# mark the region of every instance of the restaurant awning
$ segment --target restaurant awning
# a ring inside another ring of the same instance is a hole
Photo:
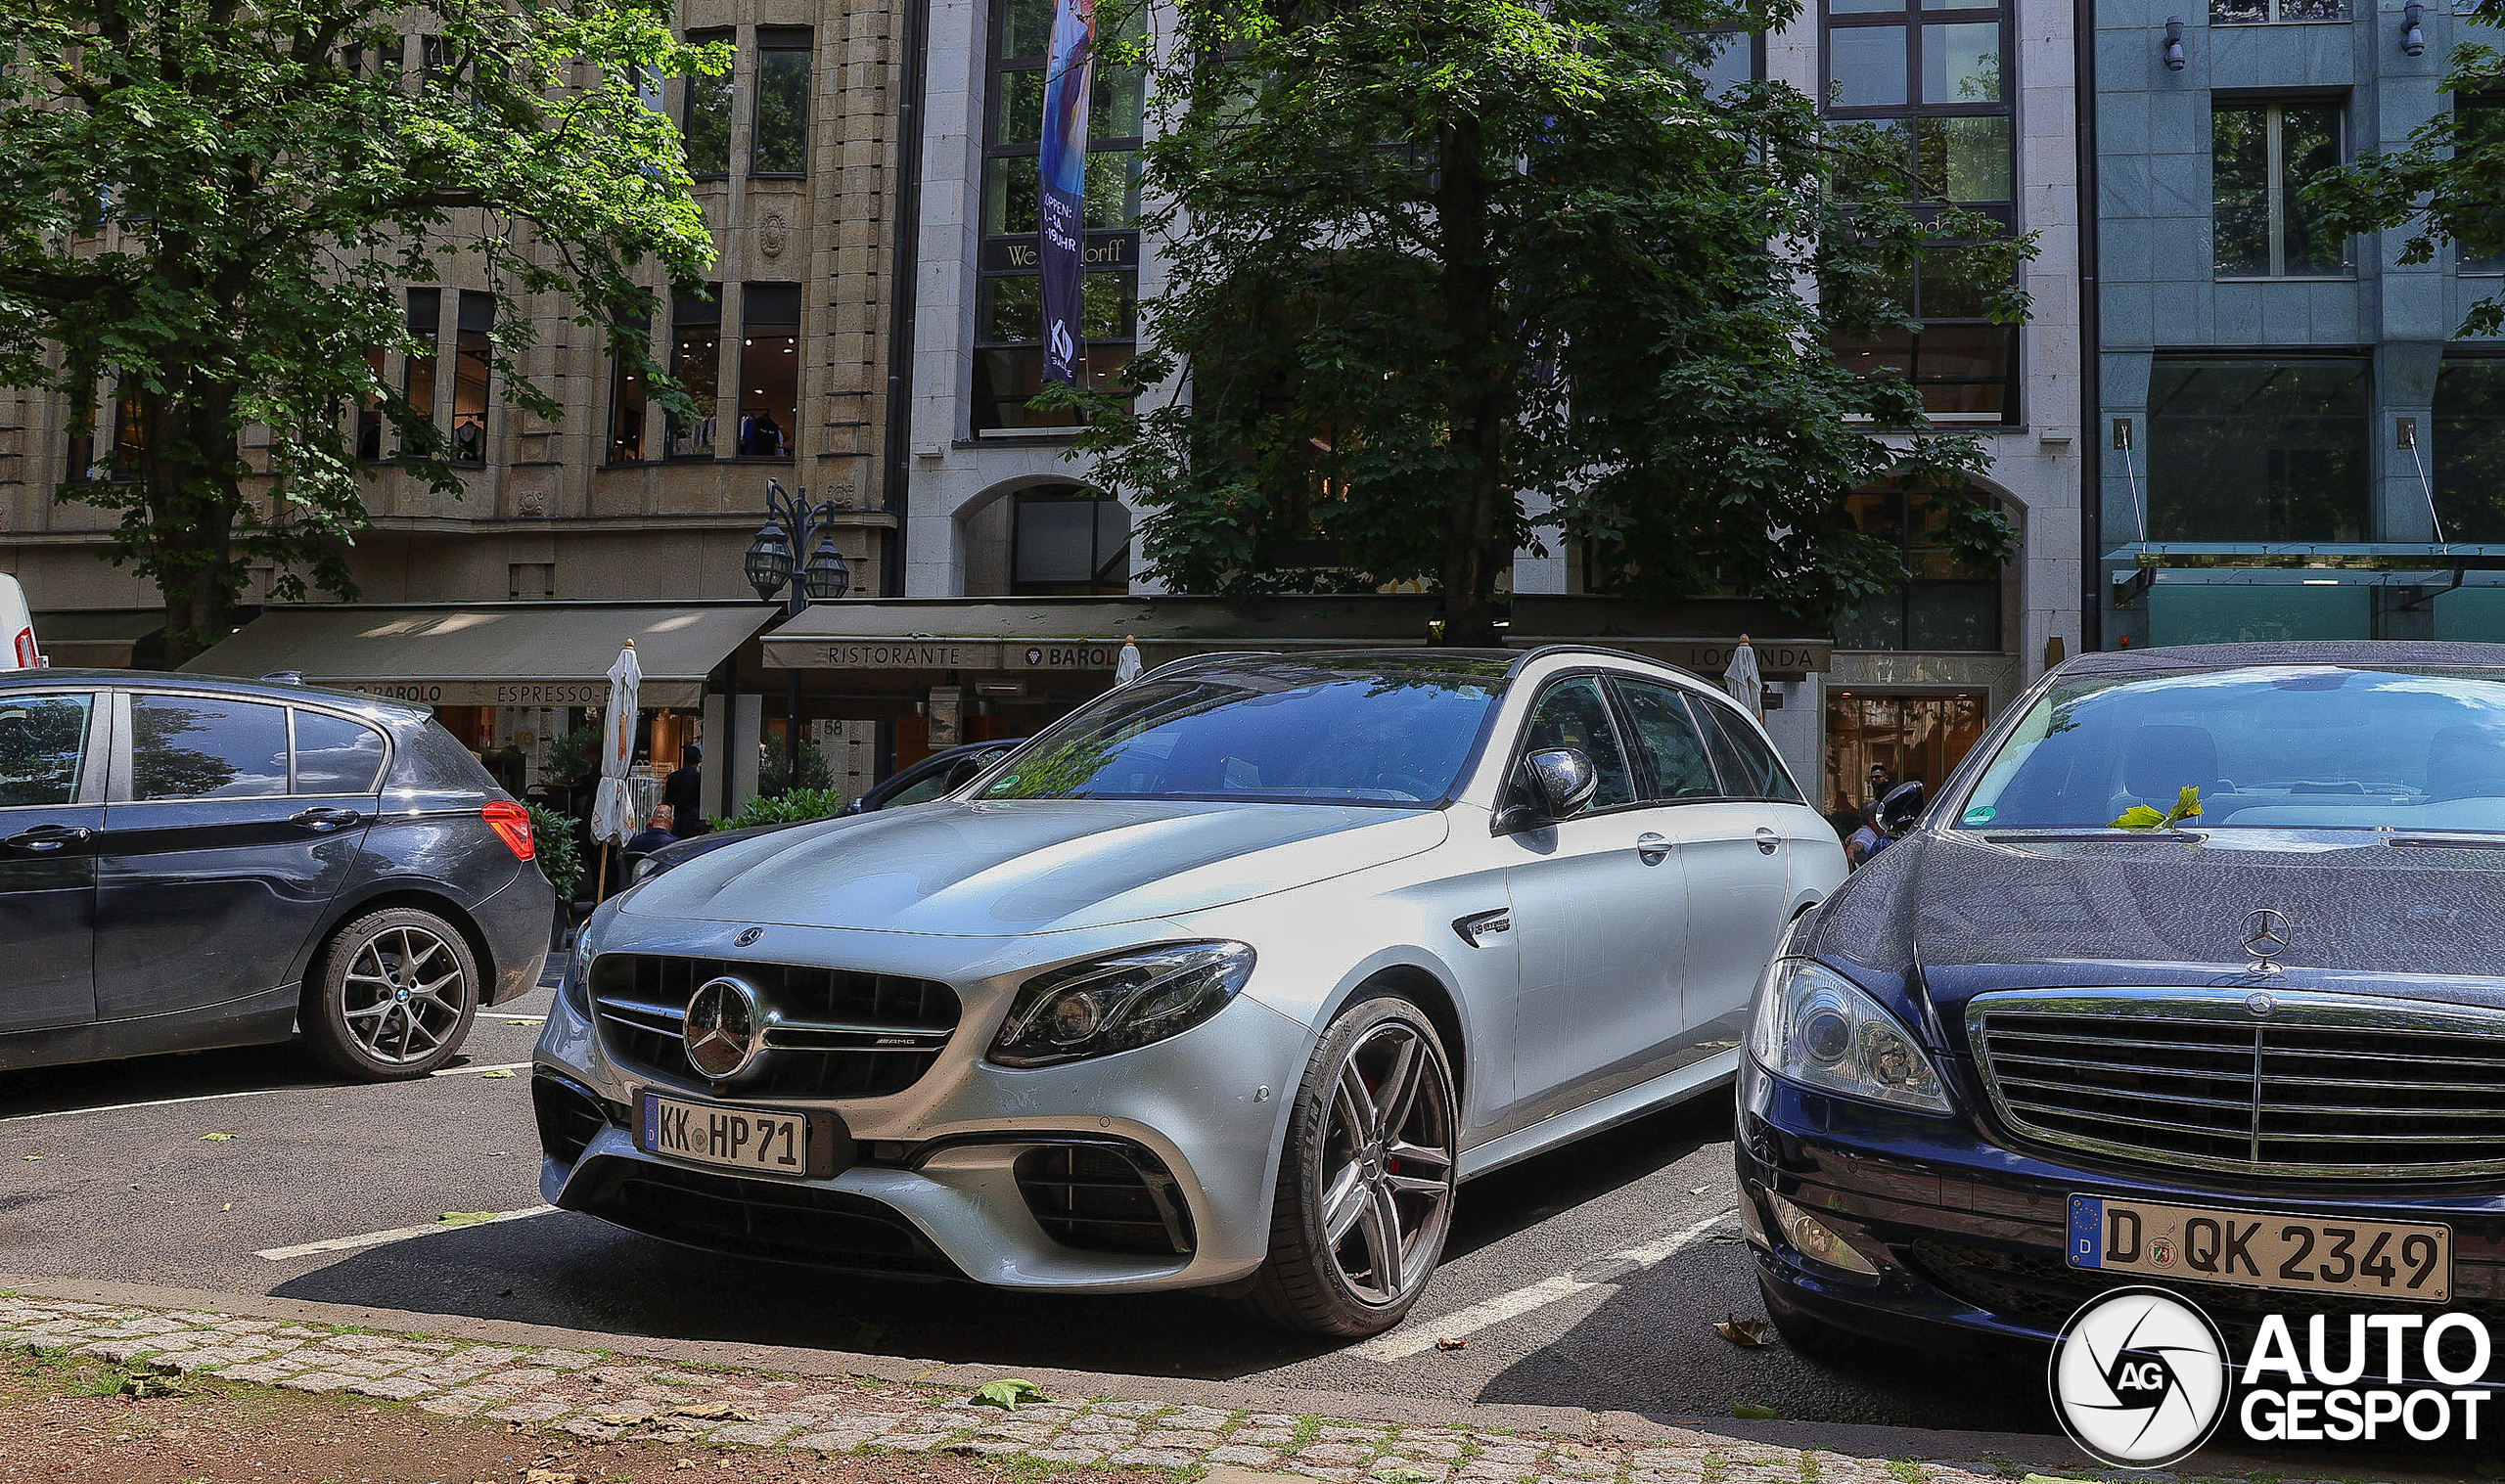
[[[1293,651],[1421,647],[1432,643],[1437,601],[1430,595],[1361,595],[1230,600],[1174,597],[867,600],[819,604],[762,640],[764,661],[771,668],[1002,672],[1112,671],[1127,637],[1151,666],[1185,655],[1219,651]],[[1656,607],[1601,597],[1521,595],[1514,599],[1504,633],[1511,649],[1566,642],[1594,643],[1649,655],[1717,677],[1752,620],[1762,672],[1770,679],[1796,678],[1830,668],[1833,642],[1824,638],[1782,639],[1783,625],[1760,605],[1712,601]]]
[[[31,614],[39,648],[51,665],[61,668],[127,668],[133,664],[134,652],[141,643],[161,631],[165,620],[162,608],[136,610],[54,610]]]
[[[645,707],[698,707],[707,675],[782,610],[753,602],[715,605],[525,602],[507,604],[366,606],[323,605],[268,607],[241,631],[181,667],[186,671],[246,677],[298,670],[309,684],[437,705],[597,706],[608,700],[606,673],[625,640],[634,640],[644,676],[640,698]]]

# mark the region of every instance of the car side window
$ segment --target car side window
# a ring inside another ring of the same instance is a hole
[[[1631,772],[1598,678],[1583,676],[1564,681],[1546,691],[1532,707],[1521,754],[1571,746],[1589,757],[1597,776],[1597,787],[1588,807],[1595,810],[1626,805],[1636,801]]]
[[[1621,677],[1615,680],[1627,710],[1638,748],[1650,764],[1659,799],[1711,798],[1722,791],[1686,699],[1674,687]]]
[[[295,712],[295,794],[346,794],[375,792],[387,750],[384,737],[377,730],[356,721],[299,708]]]
[[[879,807],[883,809],[901,807],[934,799],[950,786],[949,770],[939,770],[932,773],[887,798]]]
[[[1705,701],[1696,706],[1707,726],[1708,746],[1716,766],[1728,782],[1729,791],[1735,795],[1794,803],[1803,802],[1801,794],[1770,748],[1754,731],[1719,705]]]
[[[91,695],[41,695],[0,694],[0,807],[61,806],[76,802],[84,770],[86,743],[94,698]]]
[[[279,796],[288,792],[289,742],[286,707],[221,697],[139,694],[132,697],[131,796],[134,801]]]

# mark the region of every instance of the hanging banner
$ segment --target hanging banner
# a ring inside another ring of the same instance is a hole
[[[1039,163],[1040,260],[1045,380],[1074,385],[1080,352],[1083,202],[1095,64],[1095,0],[1056,0],[1047,60]]]

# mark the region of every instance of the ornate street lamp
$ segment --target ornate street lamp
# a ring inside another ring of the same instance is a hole
[[[762,601],[772,602],[786,593],[787,614],[797,616],[814,602],[842,600],[850,589],[850,568],[835,541],[836,507],[831,500],[810,506],[804,487],[795,498],[769,475],[766,494],[768,519],[748,550],[744,563],[746,576]],[[795,667],[787,674],[786,738],[787,787],[796,784],[799,753],[800,671]]]

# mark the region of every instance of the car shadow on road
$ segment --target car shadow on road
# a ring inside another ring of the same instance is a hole
[[[1443,1258],[1448,1263],[1638,1182],[1706,1146],[1730,1140],[1733,1105],[1726,1094],[1708,1093],[1481,1178],[1462,1187]]]
[[[1716,1332],[1718,1321],[1760,1319],[1750,1249],[1732,1227],[1617,1280],[1613,1294],[1563,1335],[1494,1375],[1480,1393],[1483,1402],[1571,1403],[1598,1411],[1624,1411],[1668,1423],[1730,1422],[1743,1410],[1774,1406],[1784,1419],[2032,1433],[2058,1431],[2047,1398],[2042,1356],[2014,1352],[1986,1357],[1925,1350],[1909,1330],[1906,1346],[1843,1341],[1833,1353],[1803,1354],[1769,1332],[1763,1346],[1744,1346]],[[1747,1300],[1734,1312],[1733,1295]]]

